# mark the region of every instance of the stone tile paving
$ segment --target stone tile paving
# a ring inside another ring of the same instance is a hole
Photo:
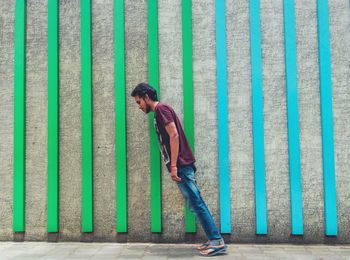
[[[123,259],[129,260],[136,259],[150,260],[181,259],[203,259],[198,253],[193,244],[162,244],[140,243],[127,243],[123,244],[111,243],[92,243],[62,242],[58,243],[38,242],[0,242],[0,260],[4,260],[11,259],[15,260],[60,259],[92,259],[96,260]],[[282,259],[299,260],[328,260],[350,260],[350,245],[301,245],[279,244],[230,244],[227,253],[214,258],[224,260],[232,259],[259,260],[271,259],[276,260]]]

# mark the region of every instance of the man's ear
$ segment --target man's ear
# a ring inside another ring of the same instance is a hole
[[[149,100],[149,98],[148,94],[145,94],[144,99],[145,102]]]

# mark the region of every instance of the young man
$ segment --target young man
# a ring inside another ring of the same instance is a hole
[[[158,102],[157,93],[151,86],[145,83],[140,83],[134,89],[130,95],[134,98],[140,109],[145,113],[154,112],[154,125],[158,138],[163,159],[168,169],[171,178],[177,185],[185,199],[188,203],[191,210],[196,216],[204,230],[209,241],[201,245],[197,248],[203,256],[211,256],[226,252],[227,247],[224,242],[205,203],[202,198],[196,183],[195,176],[196,168],[194,164],[195,160],[178,117],[172,108],[164,103]]]

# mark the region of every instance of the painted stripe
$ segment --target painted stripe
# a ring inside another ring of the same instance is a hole
[[[150,169],[151,167],[151,232],[161,232],[162,228],[161,199],[161,166],[160,155],[157,137],[155,132],[154,125],[154,115],[153,113],[149,116],[150,132],[150,140],[151,152],[150,156],[151,162]],[[159,97],[159,82],[158,53],[158,0],[149,0],[148,3],[148,59],[149,63],[148,66],[149,72],[148,76],[149,80],[149,84],[156,89]]]
[[[296,51],[295,17],[294,14],[294,0],[284,0],[284,26],[285,48],[286,80],[287,109],[288,127],[288,138],[289,160],[290,182],[291,219],[291,230],[293,235],[303,235],[303,221],[302,198],[300,156],[299,129],[298,102],[297,70]]]
[[[59,72],[58,65],[59,67],[58,54],[58,17],[59,13],[58,6],[58,0],[53,0],[48,2],[48,183],[47,228],[48,232],[58,232],[59,226],[59,157]]]
[[[184,130],[188,141],[190,146],[193,153],[195,152],[194,147],[194,117],[193,94],[193,88],[192,47],[192,0],[182,0],[182,33],[183,55],[183,91],[184,113]],[[194,214],[189,210],[189,206],[186,204],[185,211],[185,231],[189,233],[196,232],[196,222]]]
[[[329,27],[328,2],[327,0],[317,0],[318,31],[319,60],[320,82],[321,117],[322,135],[322,147],[323,163],[324,185],[324,197],[325,219],[325,225],[326,229],[325,234],[329,236],[337,236],[337,220],[336,197],[335,171],[334,154],[333,118],[332,105],[332,93],[331,70],[330,38]]]
[[[219,171],[220,206],[221,233],[231,233],[231,222],[230,199],[229,152],[228,141],[228,113],[227,80],[226,47],[226,37],[225,14],[225,0],[216,0],[216,48],[217,70],[217,80],[218,102],[218,149]]]
[[[15,40],[14,74],[14,157],[13,200],[13,232],[25,232],[25,89],[26,85],[25,81],[26,41],[26,0],[16,0],[15,13]]]
[[[267,234],[266,196],[265,174],[264,165],[265,162],[264,157],[264,133],[263,102],[262,79],[262,68],[261,45],[260,18],[260,0],[250,0],[250,31],[251,53],[252,95],[252,104],[253,136],[254,172],[255,194],[256,218],[256,234]]]
[[[116,228],[117,232],[128,232],[127,206],[127,161],[126,128],[126,93],[125,86],[126,88],[125,75],[125,55],[124,16],[124,0],[114,0],[114,20],[115,64],[115,90],[116,112]]]
[[[81,82],[82,86],[81,99],[81,109],[82,117],[81,115],[82,133],[82,232],[93,232],[93,175],[92,144],[92,73],[91,50],[91,4],[90,0],[81,1]]]

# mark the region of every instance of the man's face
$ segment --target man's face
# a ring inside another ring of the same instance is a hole
[[[138,96],[133,97],[135,98],[135,102],[138,104],[139,108],[140,109],[145,113],[147,114],[148,113],[151,111],[150,107],[145,100],[145,98],[142,98]],[[147,100],[147,97],[146,98]]]

